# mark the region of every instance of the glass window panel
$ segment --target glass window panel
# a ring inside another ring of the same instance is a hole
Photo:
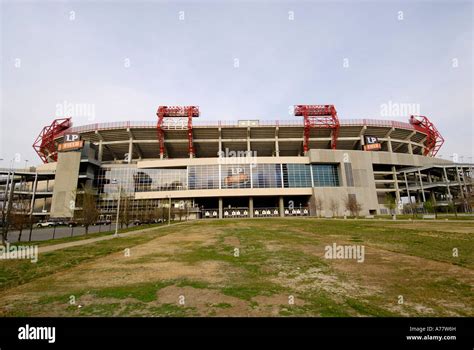
[[[338,165],[332,164],[313,164],[312,166],[314,186],[317,187],[332,187],[339,186],[339,180]]]
[[[280,164],[257,164],[252,168],[253,184],[253,188],[274,188],[281,187],[281,171]]]
[[[251,188],[250,169],[250,165],[248,164],[236,165],[238,164],[221,164],[221,189],[238,188]]]

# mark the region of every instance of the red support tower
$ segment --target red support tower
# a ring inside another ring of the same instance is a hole
[[[44,127],[34,142],[33,147],[36,152],[43,162],[43,163],[47,163],[51,160],[57,161],[57,151],[56,146],[54,140],[59,134],[72,126],[72,121],[70,117],[68,118],[64,118],[56,119],[49,125]]]
[[[294,116],[303,116],[304,120],[304,152],[309,151],[309,144],[310,132],[312,128],[322,128],[331,129],[332,131],[331,149],[336,149],[337,140],[339,132],[340,123],[334,105],[296,105],[294,108]]]
[[[157,129],[160,151],[160,158],[163,158],[165,152],[164,141],[164,130],[166,127],[163,123],[165,118],[171,117],[178,118],[187,118],[187,127],[186,127],[188,139],[188,151],[191,158],[195,154],[193,145],[192,122],[192,118],[199,117],[199,107],[195,106],[159,106],[157,113],[158,120],[157,125]],[[179,125],[175,123],[175,127],[179,127]],[[184,123],[181,127],[185,128]]]
[[[425,142],[425,148],[423,153],[426,157],[428,155],[434,157],[438,152],[441,147],[444,143],[444,139],[435,126],[426,116],[416,116],[412,115],[409,120],[410,124],[414,126],[416,130],[426,134],[427,138]]]

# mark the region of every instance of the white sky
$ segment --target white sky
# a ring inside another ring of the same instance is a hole
[[[17,166],[23,166],[26,159],[30,165],[40,162],[31,146],[39,131],[56,117],[58,106],[67,102],[76,105],[85,104],[95,110],[92,116],[77,115],[72,117],[75,125],[126,120],[154,120],[157,105],[199,105],[202,120],[247,119],[295,119],[288,112],[288,106],[296,104],[335,104],[340,119],[372,118],[408,121],[408,116],[381,115],[383,104],[414,104],[434,122],[447,141],[439,153],[446,159],[454,153],[464,156],[464,161],[472,161],[473,152],[473,2],[446,1],[400,2],[341,1],[333,3],[322,1],[225,1],[166,2],[162,1],[23,2],[3,1],[1,5],[1,76],[0,159],[0,167],[6,167],[15,154],[21,156]],[[294,20],[289,20],[289,10],[294,12]],[[239,67],[234,67],[234,59],[239,59]],[[184,20],[180,20],[180,11],[184,11]],[[343,67],[345,58],[350,66]]]

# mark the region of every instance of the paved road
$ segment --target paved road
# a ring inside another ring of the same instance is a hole
[[[85,234],[85,228],[80,226],[70,228],[62,226],[59,226],[55,228],[33,228],[32,232],[31,241],[40,241],[52,239],[54,234],[54,239],[75,236],[80,236]],[[115,224],[111,224],[113,225],[91,226],[89,228],[89,233],[93,233],[109,231],[115,230]],[[9,231],[8,236],[8,241],[13,243],[18,241],[19,233],[18,231]],[[26,228],[22,233],[21,241],[28,241],[29,239],[30,230]]]

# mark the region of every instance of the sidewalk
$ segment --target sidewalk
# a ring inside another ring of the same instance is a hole
[[[116,238],[127,237],[138,233],[142,233],[154,230],[158,230],[169,227],[187,223],[192,221],[185,221],[183,222],[175,223],[170,225],[166,225],[138,230],[123,233],[119,233],[118,237],[114,236],[114,234],[109,235],[100,237],[87,239],[76,241],[64,243],[45,246],[38,248],[38,253],[45,253],[67,248],[89,244],[94,243],[100,241],[108,240]]]

